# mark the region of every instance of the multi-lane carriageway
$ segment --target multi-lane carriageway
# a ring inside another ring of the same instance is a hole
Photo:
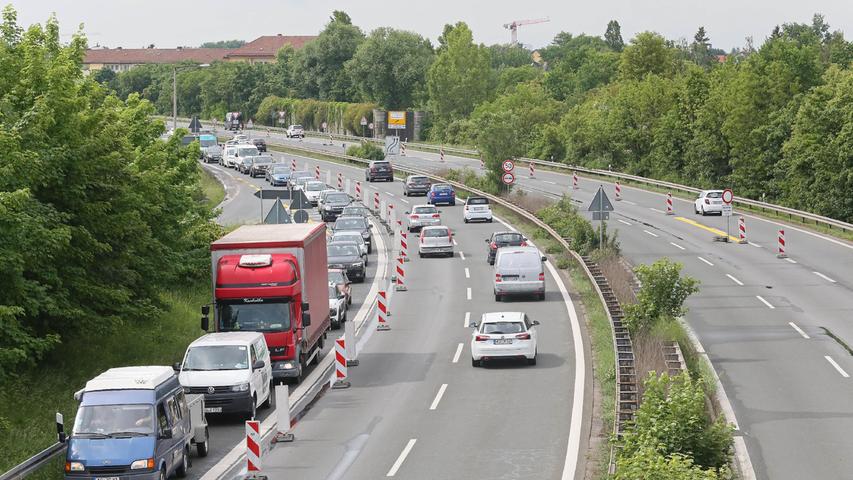
[[[440,207],[443,222],[455,232],[456,252],[453,258],[419,258],[415,254],[405,266],[408,291],[394,293],[391,299],[390,331],[378,333],[368,320],[360,331],[359,366],[349,368],[350,389],[325,391],[295,425],[296,442],[276,446],[263,458],[264,472],[271,478],[332,479],[419,478],[521,479],[571,479],[584,465],[576,465],[581,447],[583,407],[588,418],[590,402],[584,398],[589,362],[584,356],[577,316],[562,282],[551,268],[547,275],[548,290],[545,301],[524,300],[495,303],[492,292],[493,269],[487,264],[485,239],[494,231],[513,228],[497,222],[490,224],[462,224],[462,205]],[[540,322],[537,366],[507,363],[476,369],[471,366],[468,322],[486,312],[521,310]],[[214,418],[211,432],[213,450],[207,459],[195,459],[192,476],[205,479],[238,477],[243,463],[228,467],[236,457],[231,452],[242,441],[243,425],[237,418]],[[262,179],[253,179],[217,165],[207,165],[225,182],[228,192],[219,221],[224,224],[259,221],[261,202],[253,195],[258,188],[270,188]],[[387,273],[374,253],[369,264],[368,280],[356,286],[350,320],[355,320],[369,289],[387,285]],[[362,184],[366,196],[376,191],[403,212],[423,199],[403,197],[401,182]],[[339,171],[352,180],[364,180],[361,168],[297,158],[300,170],[307,163],[332,171],[334,179]],[[274,154],[281,161],[289,161],[294,156]],[[410,253],[416,252],[415,236],[410,241]]]
[[[689,299],[687,319],[719,375],[729,401],[725,406],[736,420],[736,442],[745,442],[757,479],[825,479],[850,478],[853,467],[853,378],[853,357],[832,335],[853,346],[853,244],[810,231],[736,211],[735,216],[745,215],[749,244],[713,242],[713,237],[726,229],[725,218],[694,215],[692,202],[675,199],[675,216],[665,216],[665,196],[623,185],[623,201],[618,202],[607,228],[617,231],[624,256],[633,264],[649,263],[666,256],[684,264],[684,273],[701,280],[700,292]],[[579,190],[571,190],[571,175],[539,170],[530,179],[527,171],[517,167],[518,186],[527,192],[555,199],[568,193],[584,211],[601,184],[613,200],[614,184],[580,177]],[[394,163],[433,170],[467,167],[479,172],[479,161],[446,155],[444,164],[436,154],[409,150],[406,157],[393,157]],[[777,230],[784,227],[789,259],[776,259]],[[341,152],[340,141],[334,147],[322,146],[323,140],[307,138],[302,144]],[[298,141],[273,136],[274,142],[298,144]]]

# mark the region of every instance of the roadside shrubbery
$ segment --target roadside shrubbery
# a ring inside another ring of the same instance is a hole
[[[568,239],[571,248],[582,255],[590,254],[599,247],[599,233],[590,222],[579,213],[577,208],[568,197],[563,197],[560,201],[548,207],[539,210],[536,215],[543,221],[553,228],[564,238]],[[619,248],[615,236],[609,236],[605,229],[604,236],[604,246],[617,252]]]
[[[371,160],[385,160],[385,154],[382,148],[370,142],[363,141],[358,145],[353,145],[348,148],[346,153],[348,155]]]
[[[692,294],[698,292],[698,281],[690,277],[681,277],[682,264],[663,258],[650,265],[639,265],[634,269],[641,284],[640,292],[637,296],[637,302],[625,307],[626,316],[625,321],[627,327],[634,333],[649,332],[660,320],[672,320],[684,314],[684,301]]]

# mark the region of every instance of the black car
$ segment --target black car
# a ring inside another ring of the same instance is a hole
[[[328,268],[333,269],[338,268],[346,271],[347,277],[357,282],[364,282],[366,273],[364,260],[360,252],[358,245],[354,243],[334,243],[327,245],[327,260]]]
[[[426,196],[429,191],[431,185],[431,181],[428,177],[420,175],[411,175],[406,178],[403,191],[404,196],[421,195]]]
[[[249,174],[252,178],[259,176],[265,176],[268,169],[271,168],[274,162],[272,156],[267,155],[258,156],[252,157],[252,162],[249,170]]]
[[[494,265],[497,250],[502,247],[513,246],[527,246],[526,239],[522,234],[516,232],[506,231],[492,233],[491,237],[484,241],[490,246],[487,255],[487,260],[490,265]]]
[[[251,140],[251,143],[257,148],[259,152],[267,152],[267,146],[265,140],[261,138],[256,138]]]
[[[239,161],[237,165],[237,170],[241,173],[248,175],[251,169],[254,157],[248,156]]]
[[[394,177],[393,168],[390,162],[386,161],[371,161],[365,171],[365,181],[372,182],[378,180],[392,181],[393,183]]]
[[[366,218],[358,216],[339,216],[332,227],[332,232],[347,231],[355,231],[361,234],[363,239],[368,247],[368,253],[372,253],[372,234],[371,230],[372,226],[367,220]]]
[[[322,220],[325,222],[333,221],[339,217],[342,214],[344,207],[348,206],[351,202],[350,196],[343,192],[330,192],[325,197],[321,212]]]

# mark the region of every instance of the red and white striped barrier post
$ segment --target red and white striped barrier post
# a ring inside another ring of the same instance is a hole
[[[342,173],[338,173],[337,176],[337,186],[338,190],[342,190],[343,188],[343,175]]]
[[[377,215],[380,211],[380,195],[378,191],[374,193],[374,209],[377,213]]]
[[[277,422],[276,431],[272,441],[276,443],[283,442],[291,442],[295,439],[294,434],[290,431],[292,426],[290,417],[289,390],[286,385],[280,384],[275,386],[274,391],[270,394],[275,396],[275,409]]]
[[[319,165],[315,167],[315,180],[318,180],[319,182],[321,174]]]
[[[615,199],[616,201],[620,201],[622,200],[621,195],[621,186],[619,182],[615,182]]]
[[[746,232],[745,220],[743,216],[739,217],[739,242],[740,244],[744,244],[748,243]]]
[[[440,150],[440,162],[445,162],[445,155],[443,147],[441,147]]]
[[[408,245],[407,230],[402,228],[398,226],[400,234],[400,256],[403,260],[403,262],[409,262],[408,249]]]
[[[402,142],[401,145],[401,151],[400,155],[402,156],[406,156],[406,142]]]
[[[356,181],[355,188],[355,192],[356,200],[361,200],[362,196],[361,186],[361,182],[360,181]]]
[[[674,215],[672,196],[671,193],[667,193],[666,202],[666,215]]]
[[[295,171],[297,167],[296,163],[296,159],[294,157],[291,161],[291,172]]]
[[[329,144],[330,146],[333,145],[333,138],[331,134],[329,134],[329,142],[330,142]]]
[[[391,329],[391,328],[387,321],[387,317],[388,311],[386,301],[386,291],[379,290],[377,297],[377,331],[386,331]]]
[[[530,178],[534,178],[535,174],[535,170],[534,165],[533,163],[529,163],[529,176]]]
[[[578,177],[576,172],[573,172],[573,189],[578,189]]]
[[[250,420],[245,422],[246,440],[247,478],[259,478],[262,466],[262,449],[260,431],[260,422],[256,420]]]
[[[780,229],[778,232],[778,249],[777,258],[787,258],[786,249],[785,237],[784,230]]]
[[[350,384],[347,380],[347,365],[345,341],[344,337],[340,337],[335,340],[335,381],[330,388],[337,389],[349,388]]]
[[[407,288],[405,284],[405,280],[404,261],[402,257],[397,257],[396,276],[396,282],[395,291],[407,291]]]

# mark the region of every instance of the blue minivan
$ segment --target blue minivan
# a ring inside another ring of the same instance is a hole
[[[86,383],[85,388],[74,395],[80,404],[68,443],[65,471],[65,479],[136,480],[164,480],[173,474],[183,478],[187,473],[193,430],[184,392],[172,367],[157,366],[112,368]]]

